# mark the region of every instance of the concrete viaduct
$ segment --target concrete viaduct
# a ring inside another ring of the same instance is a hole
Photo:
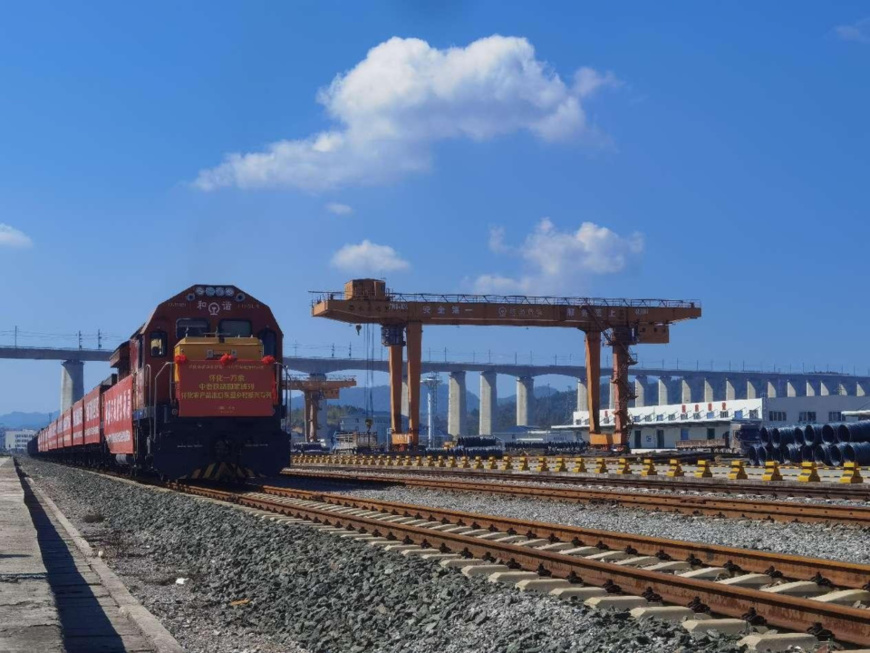
[[[800,373],[636,368],[632,370],[635,396],[633,406],[675,404],[769,397],[832,395],[867,396],[870,392],[870,377],[827,372]],[[480,434],[491,434],[497,405],[497,374],[514,376],[517,386],[516,424],[529,425],[536,376],[559,375],[577,379],[577,410],[587,409],[586,371],[584,367],[573,365],[494,364],[484,363],[422,361],[422,373],[448,373],[448,431],[451,436],[466,433],[466,373],[480,372]],[[15,347],[0,347],[0,359],[49,360],[61,361],[61,411],[65,409],[84,395],[83,368],[85,362],[108,362],[111,352],[107,350]],[[372,370],[387,373],[387,361],[333,357],[284,357],[286,369],[311,375]],[[602,377],[610,377],[610,370],[602,370]],[[407,403],[407,384],[402,402]]]

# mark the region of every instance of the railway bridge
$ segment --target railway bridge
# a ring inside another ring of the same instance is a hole
[[[642,406],[749,399],[767,397],[820,396],[828,395],[870,396],[870,376],[831,372],[727,371],[638,366],[631,369],[635,398],[632,405]],[[422,374],[447,373],[449,381],[448,432],[452,435],[465,434],[467,422],[466,399],[468,373],[479,374],[480,421],[479,433],[492,434],[497,400],[497,376],[506,375],[516,379],[516,424],[529,425],[536,376],[556,375],[576,379],[578,411],[587,407],[586,367],[569,364],[537,364],[422,360]],[[61,410],[65,410],[81,397],[84,391],[83,372],[85,362],[108,362],[111,351],[103,349],[0,346],[0,359],[35,360],[53,360],[61,362]],[[388,361],[349,357],[287,356],[283,362],[289,370],[318,377],[332,373],[352,373],[370,370],[388,373]],[[403,412],[407,413],[407,383],[404,383]],[[608,403],[612,408],[613,394],[605,391]],[[602,369],[602,378],[610,378],[611,371]]]

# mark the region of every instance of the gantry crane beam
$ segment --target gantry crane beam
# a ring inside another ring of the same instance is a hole
[[[590,443],[599,445],[612,444],[626,445],[628,433],[628,402],[632,396],[628,384],[628,367],[634,363],[628,348],[634,344],[663,344],[669,342],[669,324],[701,317],[701,307],[697,302],[656,299],[623,299],[478,295],[407,294],[388,291],[384,280],[360,279],[347,282],[344,292],[314,292],[311,315],[355,324],[374,323],[382,325],[382,342],[389,350],[392,426],[394,433],[401,431],[401,399],[402,351],[407,337],[409,432],[397,440],[415,448],[419,432],[419,411],[422,326],[427,325],[448,325],[566,327],[582,330],[586,335],[586,364],[590,420]],[[613,380],[616,403],[616,427],[613,440],[601,435],[599,422],[600,394],[598,386],[602,333],[613,350],[614,366]]]
[[[283,380],[283,388],[291,390],[295,390],[303,392],[305,408],[304,413],[306,442],[317,442],[317,437],[320,403],[324,399],[335,399],[339,398],[340,389],[357,386],[356,380],[352,377],[330,378],[304,377],[290,377]]]

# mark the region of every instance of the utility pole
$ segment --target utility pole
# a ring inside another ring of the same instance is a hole
[[[97,348],[101,350],[102,342],[102,337],[101,330],[98,329],[97,336]]]
[[[78,347],[80,351],[82,348],[82,334],[80,330],[79,330],[77,334],[78,336]]]
[[[18,346],[17,342],[18,334],[18,328],[16,325],[14,328],[14,347],[17,348]]]

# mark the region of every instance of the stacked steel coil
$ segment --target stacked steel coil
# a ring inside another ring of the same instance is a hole
[[[830,466],[841,466],[845,462],[853,462],[859,465],[870,465],[870,420],[847,423],[813,424],[774,428],[761,427],[759,435],[761,444],[754,444],[745,451],[751,465],[763,465],[769,461],[786,462],[797,464],[804,462],[814,462]]]

